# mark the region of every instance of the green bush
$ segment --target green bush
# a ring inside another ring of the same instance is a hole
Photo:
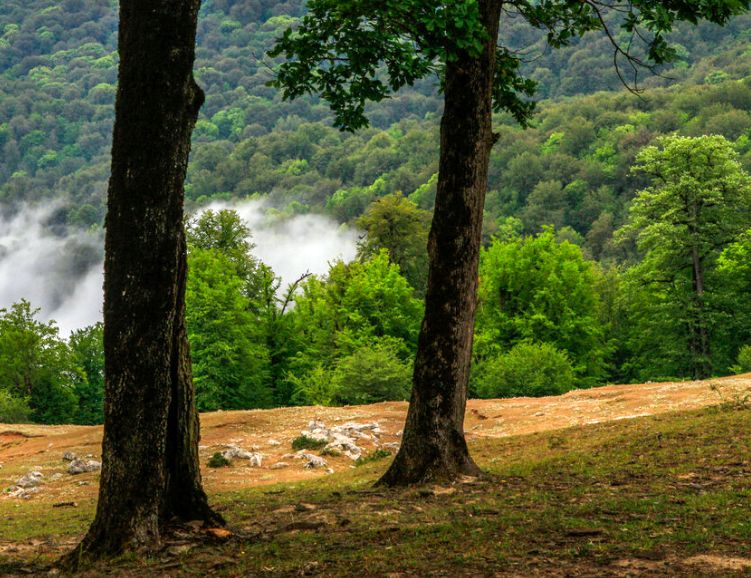
[[[307,449],[314,450],[320,449],[326,446],[328,442],[324,440],[320,440],[309,437],[305,435],[301,435],[292,441],[292,448],[295,450]]]
[[[478,365],[473,381],[475,390],[479,397],[487,398],[558,395],[575,388],[575,377],[571,363],[565,353],[546,343],[519,343],[506,353]]]
[[[736,373],[744,373],[751,372],[751,345],[745,345],[740,348],[737,359],[737,365],[733,368]]]
[[[31,409],[26,399],[15,397],[6,390],[0,390],[0,423],[5,423],[9,424],[30,422]]]
[[[391,452],[383,449],[379,448],[368,454],[359,458],[355,462],[355,466],[359,467],[368,463],[381,460],[391,456]]]
[[[215,452],[211,457],[208,462],[208,467],[215,468],[226,467],[230,465],[231,461],[218,452]]]
[[[377,402],[408,399],[411,387],[412,365],[410,361],[405,361],[400,358],[397,351],[397,345],[388,341],[384,341],[362,347],[350,355],[339,360],[332,375],[335,388],[334,399],[335,403],[351,405],[377,403]]]

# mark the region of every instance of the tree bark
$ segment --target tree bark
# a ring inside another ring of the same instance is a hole
[[[478,58],[462,53],[458,59],[446,64],[444,92],[445,105],[441,125],[440,158],[436,200],[428,247],[430,263],[425,313],[419,338],[413,378],[413,389],[401,446],[396,458],[379,483],[394,486],[454,479],[461,475],[478,475],[480,470],[469,455],[463,428],[472,349],[483,210],[487,185],[489,157],[495,138],[492,129],[492,92],[501,5],[501,0],[479,0],[480,10],[488,36],[483,52]]]
[[[151,549],[158,547],[165,525],[174,518],[221,524],[224,520],[211,510],[202,487],[198,459],[199,420],[195,405],[185,321],[186,244],[183,220],[183,188],[193,127],[204,97],[192,74],[197,17],[200,0],[121,0],[119,38],[120,67],[106,220],[104,301],[105,389],[105,412],[102,473],[96,517],[83,542],[70,557],[115,555],[127,549]]]
[[[711,376],[711,356],[709,335],[704,308],[704,271],[702,259],[697,244],[692,245],[692,277],[694,296],[694,312],[695,316],[690,333],[690,348],[692,352],[693,374],[693,379],[705,379]]]

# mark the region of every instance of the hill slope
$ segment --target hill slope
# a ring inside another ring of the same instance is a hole
[[[294,466],[281,470],[237,466],[205,473],[212,500],[228,519],[233,533],[223,538],[189,524],[168,538],[160,555],[149,559],[127,558],[85,572],[83,576],[184,576],[193,574],[231,576],[353,576],[521,576],[746,575],[751,568],[748,546],[751,535],[751,453],[747,433],[751,375],[711,382],[611,386],[549,399],[471,402],[467,421],[474,455],[491,477],[487,480],[467,479],[455,486],[398,490],[371,489],[387,462],[378,460],[353,469],[347,458],[328,458],[338,473],[326,476]],[[30,500],[0,498],[0,572],[6,575],[46,574],[48,561],[74,546],[93,515],[96,473],[47,483]],[[270,463],[313,417],[331,425],[349,420],[381,420],[383,441],[394,439],[404,417],[404,403],[334,409],[302,408],[203,415],[204,459],[212,450],[233,442],[249,446],[276,436],[283,446],[263,446]],[[5,482],[35,465],[48,476],[62,470],[61,451],[94,451],[99,440],[99,428],[28,427],[3,432],[1,450]],[[320,479],[253,488],[248,486],[305,478]]]

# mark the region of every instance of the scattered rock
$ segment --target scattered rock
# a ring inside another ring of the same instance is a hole
[[[72,462],[77,460],[78,458],[76,454],[72,452],[68,451],[63,454],[63,461],[65,461]]]
[[[40,492],[40,488],[36,487],[24,488],[16,486],[13,486],[7,490],[7,494],[9,497],[21,499],[29,499],[33,495]]]
[[[268,443],[269,446],[276,447],[281,445],[281,442],[275,439],[269,439],[267,443]]]
[[[356,443],[357,439],[377,440],[381,432],[378,422],[364,423],[348,422],[328,429],[322,421],[314,420],[308,423],[308,428],[302,431],[301,435],[317,441],[328,442],[323,449],[324,452],[338,452],[348,457],[354,461],[362,457],[363,451]]]
[[[84,473],[92,472],[101,470],[101,462],[89,459],[84,460],[80,459],[76,459],[70,463],[67,472],[72,475],[76,475]]]
[[[17,480],[15,484],[17,487],[25,489],[36,487],[40,485],[43,481],[44,475],[40,472],[35,470],[31,471]]]
[[[251,467],[260,467],[263,459],[263,454],[255,452],[248,451],[235,445],[228,445],[226,450],[222,454],[223,457],[229,460],[234,459],[244,459],[249,460]]]
[[[271,465],[270,469],[274,470],[281,469],[289,467],[290,463],[281,461]]]

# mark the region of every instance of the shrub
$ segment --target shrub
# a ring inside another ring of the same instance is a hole
[[[301,435],[292,441],[292,448],[295,450],[307,449],[314,450],[320,449],[326,446],[328,442],[324,440],[320,440],[309,437],[305,435]]]
[[[31,410],[26,399],[16,397],[6,390],[0,390],[0,423],[24,423],[30,421]]]
[[[355,466],[360,466],[392,456],[389,451],[380,448],[364,456],[362,456],[355,461]]]
[[[216,451],[211,457],[208,462],[208,467],[215,468],[226,467],[230,465],[231,461],[220,453]]]
[[[374,403],[383,401],[406,400],[410,394],[412,367],[411,362],[402,360],[397,353],[397,345],[389,341],[382,341],[358,349],[350,355],[339,360],[333,373],[333,380],[335,387],[334,399],[336,403],[352,405]]]
[[[516,345],[508,352],[478,365],[474,382],[474,386],[479,397],[486,398],[527,396],[536,397],[561,394],[575,388],[575,378],[571,363],[565,353],[546,343],[521,343]]]
[[[744,373],[751,372],[751,345],[743,345],[738,354],[737,361],[737,365],[733,368],[736,373]]]

